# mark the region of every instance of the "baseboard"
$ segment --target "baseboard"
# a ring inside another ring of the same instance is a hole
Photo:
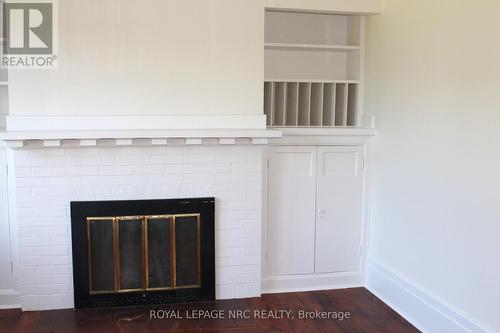
[[[0,309],[16,309],[21,308],[20,301],[20,296],[18,293],[11,289],[3,289],[1,290],[0,291]]]
[[[278,293],[297,292],[340,289],[362,287],[364,286],[364,277],[362,273],[334,273],[330,274],[317,274],[299,275],[275,276],[265,277],[262,281],[262,294]]]
[[[483,325],[474,320],[437,297],[417,286],[382,264],[373,259],[368,259],[366,270],[366,288],[421,331],[429,333],[480,333],[493,332],[494,330]]]
[[[88,130],[157,130],[180,129],[266,129],[266,116],[257,114],[255,115],[176,115],[154,116],[150,115],[138,116],[131,115],[127,116],[39,116],[8,116],[6,120],[6,127],[8,131],[47,131]]]

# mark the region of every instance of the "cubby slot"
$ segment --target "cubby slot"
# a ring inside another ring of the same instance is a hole
[[[348,84],[348,90],[347,111],[347,126],[358,126],[357,112],[358,90],[358,86],[355,84]]]
[[[335,83],[324,83],[324,88],[323,95],[324,93],[323,108],[323,113],[322,126],[330,127],[335,125]]]
[[[273,126],[285,126],[286,100],[286,82],[276,82],[274,89],[274,95],[275,99],[274,101],[274,105]]]
[[[298,126],[310,126],[310,118],[311,96],[311,82],[300,82],[299,85],[299,109],[298,122]]]
[[[323,110],[323,83],[311,83],[311,97],[310,120],[310,126],[322,126]]]
[[[336,84],[336,88],[335,119],[335,126],[347,126],[347,101],[348,95],[347,88],[347,84],[342,84],[338,83]]]
[[[273,102],[274,84],[271,82],[265,82],[264,85],[264,112],[266,116],[267,122],[267,126],[272,126],[273,122]]]
[[[298,113],[299,103],[299,85],[296,81],[287,83],[286,104],[286,120],[285,122],[286,126],[294,127],[298,125],[298,117],[299,111]]]

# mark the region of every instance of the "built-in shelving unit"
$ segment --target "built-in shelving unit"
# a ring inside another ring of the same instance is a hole
[[[340,15],[278,11],[266,11],[265,42],[265,65],[264,106],[268,127],[360,127],[361,111],[360,101],[361,91],[363,40],[363,17],[354,15]]]

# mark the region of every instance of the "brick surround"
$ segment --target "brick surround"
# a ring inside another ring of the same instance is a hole
[[[17,247],[15,265],[16,289],[21,295],[21,304],[24,310],[73,308],[71,248],[69,202],[79,200],[116,200],[159,199],[216,196],[216,258],[217,298],[222,299],[260,296],[261,263],[262,185],[262,159],[264,146],[246,145],[216,146],[153,146],[21,149],[15,151],[15,185],[17,220]]]

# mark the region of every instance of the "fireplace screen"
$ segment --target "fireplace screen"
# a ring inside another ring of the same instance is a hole
[[[89,267],[89,294],[105,293],[128,292],[150,290],[163,290],[185,288],[195,288],[201,286],[200,264],[200,214],[177,215],[104,217],[87,217],[87,232]]]
[[[195,300],[205,301],[213,299],[215,291],[214,236],[213,218],[214,199],[186,199],[184,200],[173,200],[94,202],[72,202],[72,211],[73,262],[75,291],[75,304],[76,308],[85,307],[153,304]]]

